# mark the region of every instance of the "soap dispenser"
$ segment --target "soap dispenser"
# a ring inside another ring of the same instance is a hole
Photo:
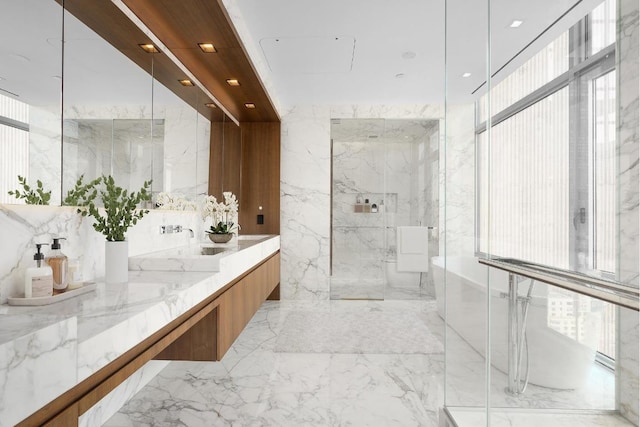
[[[25,298],[40,297],[52,296],[53,292],[53,272],[50,266],[42,262],[45,258],[41,251],[41,247],[49,244],[41,243],[36,245],[37,250],[33,258],[36,262],[36,267],[27,268],[25,272],[25,282],[24,284]]]
[[[46,260],[53,272],[53,290],[59,292],[64,292],[68,286],[67,269],[68,261],[67,256],[62,253],[61,250],[60,240],[67,240],[64,238],[54,238],[51,247],[52,251]]]

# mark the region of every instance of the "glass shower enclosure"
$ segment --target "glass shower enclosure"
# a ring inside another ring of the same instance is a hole
[[[332,182],[331,299],[421,299],[433,294],[428,275],[429,256],[438,255],[438,179],[440,120],[372,119],[333,119],[331,126],[332,148]],[[398,251],[398,231],[410,230],[413,238],[422,232],[422,238],[417,237],[418,243],[425,244],[410,256],[415,265],[406,265],[402,247]]]
[[[518,2],[503,0],[447,0],[447,96],[444,154],[444,254],[432,263],[438,311],[445,323],[445,384],[441,426],[638,426],[638,343],[639,201],[638,64],[639,53],[638,2],[625,0]]]

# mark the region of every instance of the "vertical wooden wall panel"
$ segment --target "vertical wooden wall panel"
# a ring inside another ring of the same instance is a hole
[[[242,122],[241,126],[242,140],[242,182],[240,204],[240,223],[242,227],[241,234],[280,234],[280,122]],[[257,224],[257,217],[260,213],[264,218],[264,224]]]
[[[255,270],[243,278],[220,297],[219,313],[217,335],[217,341],[218,361],[222,358],[262,304],[278,285],[280,281],[280,255],[278,252]]]
[[[241,166],[242,162],[241,137],[241,132],[240,127],[229,121],[223,123],[211,122],[209,176],[209,194],[215,196],[218,200],[222,200],[222,193],[225,191],[232,191],[240,200],[241,194]]]

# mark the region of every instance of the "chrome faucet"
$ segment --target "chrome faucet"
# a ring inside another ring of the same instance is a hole
[[[194,237],[194,233],[192,229],[190,228],[185,228],[181,225],[162,225],[164,226],[160,226],[160,234],[168,234],[179,233],[183,231],[189,231],[190,235],[190,237]]]

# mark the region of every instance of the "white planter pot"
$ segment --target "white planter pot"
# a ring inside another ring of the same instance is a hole
[[[128,241],[105,241],[105,283],[121,283],[128,282]]]

